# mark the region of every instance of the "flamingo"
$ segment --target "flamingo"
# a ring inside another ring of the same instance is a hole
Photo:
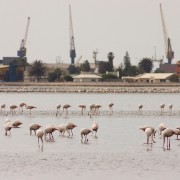
[[[174,130],[173,130],[169,128],[165,129],[162,133],[163,139],[163,147],[164,149],[165,142],[165,138],[167,138],[167,150],[170,150],[170,137],[174,135],[175,134]],[[169,143],[168,141],[169,139]]]
[[[177,140],[179,140],[178,137],[180,134],[180,129],[178,128],[177,127],[174,131],[174,134],[177,135]]]
[[[56,107],[57,108],[56,117],[59,113],[60,115],[60,110],[61,106],[59,103]]]
[[[108,105],[111,113],[113,110],[114,103],[109,103]]]
[[[90,117],[91,119],[92,115],[94,115],[95,111],[95,104],[91,104],[89,105],[90,111],[89,110],[88,114]]]
[[[10,106],[10,110],[13,116],[14,114],[15,116],[15,109],[19,106],[13,105]]]
[[[91,131],[92,133],[92,130],[86,128],[82,128],[84,129],[81,129],[80,133],[81,137],[81,141],[83,141],[83,135],[85,138],[84,142],[87,142],[88,141],[87,136]]]
[[[6,137],[7,135],[8,130],[10,133],[11,134],[10,130],[14,127],[13,126],[11,122],[9,121],[11,120],[6,120],[4,124],[5,133]]]
[[[171,113],[172,113],[173,104],[169,104],[169,106],[168,106]]]
[[[49,139],[54,139],[53,134],[52,133],[57,130],[59,129],[57,128],[52,125],[47,125],[44,131],[44,136],[45,134],[44,138],[46,141],[46,135],[49,134]]]
[[[85,109],[86,111],[86,105],[79,105],[78,107],[82,108],[81,109],[81,114],[82,116]]]
[[[70,131],[72,136],[73,136],[72,128],[73,129],[78,126],[70,122],[66,123],[68,124],[65,124],[66,131],[68,132],[69,136],[67,137],[70,137]]]
[[[5,109],[6,105],[5,104],[1,104],[0,108],[1,106],[1,111],[2,115],[5,115]],[[4,110],[4,111],[3,112],[3,110]]]
[[[31,109],[37,108],[37,107],[30,105],[29,105],[25,108],[30,110],[30,116],[31,114]]]
[[[36,123],[33,123],[29,125],[30,134],[31,136],[32,132],[33,130],[36,136],[36,132],[41,126],[40,125]]]
[[[61,135],[62,133],[63,137],[66,130],[66,125],[65,124],[61,124],[57,126],[57,128]]]
[[[66,115],[68,115],[68,108],[72,106],[68,104],[64,104],[66,105],[63,105],[63,110],[61,114],[62,115],[64,111],[65,109],[66,111]]]
[[[142,113],[142,111],[143,105],[141,104],[139,105],[138,106],[139,112],[137,113]]]
[[[160,137],[162,137],[162,133],[166,128],[164,124],[165,123],[161,123],[160,125],[159,123],[158,130],[159,128],[159,133]]]
[[[93,137],[97,138],[96,134],[99,128],[98,124],[95,122],[92,124],[92,132],[95,132],[95,136]]]
[[[38,138],[38,146],[40,147],[39,139],[41,139],[42,144],[41,149],[43,152],[43,139],[44,133],[42,129],[38,129],[36,135]]]
[[[165,112],[164,111],[165,104],[160,104],[161,114]]]
[[[19,128],[20,125],[23,124],[20,120],[16,120],[12,122],[12,124],[13,128]]]
[[[27,104],[25,103],[20,103],[19,106],[19,111],[21,109],[23,115],[23,107],[27,107]]]
[[[149,139],[151,136],[151,144],[156,142],[154,140],[153,138],[155,138],[155,134],[156,132],[155,128],[154,128],[150,126],[146,126],[138,129],[145,131],[144,132],[146,133],[147,137],[147,144],[149,144]]]
[[[94,111],[98,116],[100,114],[100,110],[99,109],[103,106],[96,104],[94,106],[95,111],[94,109]]]

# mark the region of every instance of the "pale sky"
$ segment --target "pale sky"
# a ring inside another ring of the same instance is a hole
[[[70,63],[69,50],[69,5],[71,5],[76,52],[78,58],[82,55],[82,62],[87,59],[89,62],[93,62],[93,51],[98,49],[97,59],[107,61],[107,54],[112,51],[115,56],[114,63],[117,67],[122,61],[127,50],[131,58],[131,63],[137,65],[139,60],[145,57],[151,57],[155,55],[156,48],[156,58],[162,58],[165,54],[162,26],[159,5],[161,2],[168,34],[171,40],[172,49],[175,51],[175,57],[173,63],[180,59],[180,0],[0,0],[0,59],[5,56],[16,56],[18,50],[20,46],[20,42],[24,37],[28,17],[31,17],[27,42],[27,54],[28,62],[30,63],[37,59],[47,63],[56,63],[57,57],[61,57],[62,63]],[[168,61],[164,58],[164,64]]]

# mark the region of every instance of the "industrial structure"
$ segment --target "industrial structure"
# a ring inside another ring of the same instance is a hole
[[[27,51],[26,44],[27,40],[28,32],[30,21],[30,17],[28,17],[26,28],[24,37],[21,41],[20,48],[17,52],[17,56],[21,58],[25,57],[26,55],[26,49]]]
[[[168,60],[168,64],[171,64],[172,62],[173,57],[174,59],[174,53],[171,46],[171,41],[169,37],[168,36],[167,30],[165,22],[163,13],[161,3],[160,6],[160,10],[162,23],[163,31],[164,39],[165,49],[165,53],[166,57]]]
[[[69,4],[69,28],[70,42],[70,52],[71,64],[74,64],[75,62],[76,53],[75,48],[74,38],[73,27],[72,18],[71,11],[71,7]]]

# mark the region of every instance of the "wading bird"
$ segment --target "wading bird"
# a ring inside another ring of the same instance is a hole
[[[57,130],[59,130],[57,128],[52,125],[47,125],[44,131],[44,138],[46,141],[46,135],[49,134],[49,139],[54,139],[53,134],[52,133]]]
[[[23,113],[23,108],[28,106],[27,105],[26,103],[20,103],[19,106],[19,110],[21,110],[22,111],[22,115]]]
[[[153,138],[155,138],[156,131],[155,128],[154,128],[150,126],[146,126],[138,129],[145,131],[144,132],[146,133],[147,139],[147,144],[149,144],[150,142],[149,143],[149,138],[151,138],[151,145],[152,143],[156,143],[155,142]]]
[[[1,106],[1,114],[4,115],[5,115],[5,109],[6,105],[5,104],[1,104],[0,108]]]
[[[38,129],[36,135],[38,138],[38,146],[40,147],[39,139],[41,139],[42,144],[41,149],[43,152],[43,141],[44,131],[42,129]]]
[[[138,113],[141,114],[142,114],[142,110],[143,106],[141,103],[139,106],[138,104],[138,109],[139,109]]]
[[[82,116],[85,109],[86,111],[86,105],[79,105],[78,107],[82,108],[81,109],[81,114]]]
[[[180,129],[178,128],[177,127],[174,131],[174,134],[177,135],[177,140],[179,140],[178,137],[180,134]]]
[[[14,127],[13,126],[11,122],[9,121],[11,120],[6,120],[4,124],[5,135],[7,136],[8,134],[7,134],[9,130],[9,135],[10,133],[11,134],[10,130]]]
[[[99,128],[98,123],[94,122],[92,125],[92,132],[95,132],[95,136],[93,137],[97,138],[96,134]]]
[[[19,128],[20,125],[23,124],[20,120],[14,120],[12,123],[13,128]]]
[[[167,140],[167,150],[170,150],[170,137],[174,135],[175,134],[174,130],[173,130],[169,128],[165,129],[162,133],[163,139],[163,147],[164,149],[165,141],[165,137]]]
[[[60,111],[61,105],[59,103],[56,107],[57,110],[56,115],[56,117],[59,113],[60,116]]]
[[[30,105],[29,105],[25,108],[30,110],[30,116],[31,114],[31,109],[37,108],[37,107]]]
[[[164,115],[164,110],[165,104],[160,104],[161,114],[163,113]]]
[[[87,142],[88,141],[87,136],[91,131],[92,133],[92,130],[86,128],[82,128],[84,129],[81,129],[80,133],[81,137],[81,141],[83,141],[83,136],[85,138],[84,142]]]
[[[166,129],[166,125],[165,127],[164,123],[160,123],[158,127],[159,132],[158,130],[160,137],[162,137],[162,132]]]
[[[16,111],[15,113],[15,109],[19,106],[13,105],[10,106],[10,110],[13,116],[14,114],[15,116]]]
[[[65,109],[66,111],[66,115],[68,115],[68,108],[72,106],[68,104],[64,104],[66,105],[63,105],[63,110],[61,114],[62,115],[64,111]]]
[[[33,130],[36,136],[36,131],[41,127],[43,126],[40,126],[40,125],[36,123],[33,123],[29,125],[30,134],[31,136]]]
[[[65,124],[66,131],[68,132],[69,136],[67,137],[70,137],[70,135],[73,136],[72,128],[73,129],[78,126],[70,122],[66,123],[68,124]]]

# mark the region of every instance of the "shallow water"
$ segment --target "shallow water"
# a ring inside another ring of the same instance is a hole
[[[0,151],[0,179],[5,178],[10,180],[12,175],[16,179],[22,178],[31,179],[50,178],[57,179],[62,178],[85,179],[111,179],[112,176],[117,179],[121,178],[124,179],[161,179],[163,172],[163,179],[167,179],[170,177],[177,177],[180,173],[177,165],[180,159],[180,141],[177,141],[175,136],[171,138],[171,150],[167,151],[162,148],[162,141],[157,134],[155,139],[156,143],[152,145],[145,145],[146,137],[144,133],[137,128],[146,125],[150,125],[157,128],[159,124],[163,122],[168,127],[175,128],[180,126],[179,116],[180,118],[180,107],[179,94],[60,94],[56,93],[52,94],[44,93],[1,93],[1,103],[6,103],[6,108],[7,116],[1,116],[0,139],[1,146]],[[47,124],[58,125],[65,122],[72,122],[78,125],[73,131],[74,136],[71,138],[59,136],[58,132],[54,132],[54,141],[45,141],[43,152],[38,148],[37,139],[35,135],[30,136],[28,128],[29,124],[34,122],[40,123],[43,127]],[[98,138],[96,139],[89,135],[89,140],[87,144],[81,143],[80,129],[85,128],[90,128],[95,120],[99,125]],[[80,115],[80,111],[79,104],[83,104],[88,105],[93,103],[102,105],[100,116],[93,116],[91,119],[87,114],[89,109],[85,110],[85,115]],[[19,105],[22,102],[38,107],[32,110],[32,115],[30,115],[26,109],[23,116],[17,109],[16,115],[12,116],[9,111],[9,106],[13,104]],[[12,129],[10,136],[4,136],[3,122],[7,117],[12,121],[16,119],[22,120],[23,124],[20,128]],[[70,104],[73,106],[69,110],[68,116],[63,115],[56,117],[56,104]],[[114,111],[112,115],[109,115],[108,102],[114,102]],[[138,113],[137,104],[144,104],[142,115]],[[164,114],[160,115],[160,103],[166,104]],[[174,105],[172,114],[167,107],[170,102]]]

